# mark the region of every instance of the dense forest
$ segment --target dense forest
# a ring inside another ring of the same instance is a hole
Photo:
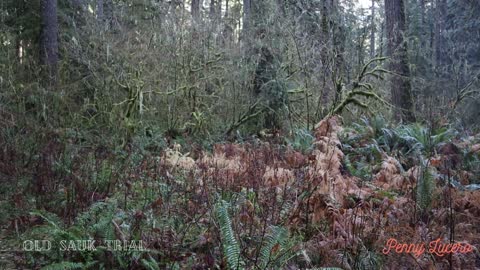
[[[14,0],[0,0],[0,269],[395,269],[480,269],[480,0]]]

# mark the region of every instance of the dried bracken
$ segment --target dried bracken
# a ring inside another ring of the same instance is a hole
[[[435,268],[444,269],[465,265],[470,269],[477,267],[475,254],[455,254],[448,259],[427,255],[415,257],[411,254],[381,253],[389,239],[394,238],[401,242],[416,243],[427,243],[441,237],[446,243],[451,232],[452,214],[455,220],[454,237],[472,245],[480,244],[479,230],[480,202],[479,192],[465,192],[442,186],[440,176],[446,172],[459,177],[461,182],[467,184],[473,176],[468,171],[457,169],[460,160],[458,147],[476,151],[470,144],[445,144],[438,148],[437,154],[426,160],[428,169],[435,181],[431,196],[433,200],[427,214],[420,212],[415,192],[417,185],[425,176],[425,168],[417,164],[406,169],[398,157],[380,153],[382,159],[367,182],[351,175],[344,167],[345,156],[340,139],[342,129],[340,117],[334,116],[323,120],[316,125],[314,147],[310,153],[304,154],[290,148],[282,149],[273,144],[264,142],[255,144],[216,144],[211,153],[205,151],[200,153],[195,161],[177,147],[166,150],[165,163],[167,171],[181,170],[190,177],[195,186],[195,200],[190,200],[186,207],[191,215],[208,212],[208,194],[227,192],[254,192],[255,196],[240,200],[237,215],[232,216],[232,228],[249,237],[259,237],[265,232],[267,224],[282,223],[293,231],[302,231],[306,237],[304,255],[315,265],[341,267],[345,269],[356,269],[360,266],[371,269],[378,267],[369,256],[385,256],[383,267],[390,269]],[[156,213],[161,213],[161,209],[169,205],[160,197],[154,203]],[[246,248],[245,253],[253,257],[257,249]],[[210,242],[203,241],[205,247],[211,247],[215,241],[210,235]],[[435,219],[424,219],[429,212]],[[362,140],[358,144],[365,144],[368,140]],[[211,254],[204,254],[208,258],[212,259]],[[208,224],[207,218],[200,221]],[[172,247],[164,243],[164,248]]]
[[[287,185],[291,185],[294,179],[294,177],[293,172],[287,169],[281,168],[274,168],[267,166],[264,174],[263,179],[267,185],[267,186],[274,187],[279,187]]]
[[[189,157],[188,158],[188,154],[182,154],[180,151],[180,147],[179,145],[175,145],[172,149],[167,149],[165,152],[165,162],[170,166],[175,168],[179,168],[185,170],[190,170],[194,168],[195,166],[195,160]]]
[[[132,212],[131,231],[138,231],[144,221],[152,227],[144,227],[141,236],[150,248],[169,251],[159,256],[158,260],[172,260],[187,268],[193,263],[199,269],[212,268],[216,265],[225,265],[218,245],[223,239],[212,220],[212,208],[218,197],[229,198],[232,206],[223,212],[224,218],[228,217],[230,240],[237,239],[242,258],[254,258],[258,256],[265,238],[272,226],[281,226],[293,234],[302,235],[303,243],[296,247],[310,266],[337,267],[344,269],[377,269],[380,260],[384,269],[444,269],[465,267],[469,269],[478,269],[478,252],[448,256],[437,256],[426,253],[420,256],[404,253],[382,253],[388,240],[393,238],[402,243],[428,243],[437,239],[449,244],[450,239],[477,247],[480,243],[480,191],[461,191],[447,183],[457,181],[462,185],[471,184],[476,175],[456,163],[459,150],[472,152],[470,144],[443,145],[433,156],[424,159],[425,163],[407,167],[398,156],[381,152],[370,175],[364,180],[354,176],[346,169],[347,149],[342,146],[340,117],[328,117],[316,125],[313,150],[304,153],[272,143],[260,142],[240,144],[228,143],[215,145],[212,152],[198,149],[192,157],[175,144],[159,156],[146,156],[122,173],[109,178],[113,183],[103,192],[82,188],[80,177],[84,175],[80,166],[74,168],[76,178],[72,176],[74,187],[62,187],[61,192],[75,195],[84,202],[83,207],[98,201],[108,202],[108,190],[115,187],[123,193],[122,203],[143,198],[142,189],[150,190],[158,187],[159,179],[168,186],[144,202],[145,208]],[[50,183],[61,183],[50,164],[51,154],[47,151],[38,168],[39,185],[43,188]],[[425,180],[427,171],[432,178],[429,206],[421,209],[418,194],[418,184]],[[108,221],[116,238],[129,238],[131,232],[123,229],[129,221],[118,219]],[[32,221],[25,215],[11,221],[11,228],[26,227],[39,222]],[[17,207],[23,207],[27,203],[20,193],[13,197]],[[74,215],[74,208],[69,206],[60,213],[67,217]],[[95,168],[104,168],[106,160],[95,161]],[[282,249],[274,243],[269,251],[273,254]],[[57,182],[48,182],[44,175],[50,175]],[[179,228],[164,225],[167,220]],[[304,266],[300,260],[295,262],[300,269]],[[64,150],[55,148],[58,156]],[[369,142],[363,139],[358,146]]]
[[[403,173],[399,161],[392,157],[387,157],[382,163],[380,171],[376,174],[374,178],[375,184],[383,189],[388,190],[407,190],[411,186],[410,183],[412,179],[416,179],[416,176],[409,178],[414,172],[415,168],[410,169],[407,173]]]

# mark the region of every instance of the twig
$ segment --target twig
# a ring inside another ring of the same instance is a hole
[[[117,237],[119,237],[122,242],[125,242],[126,240],[125,236],[118,224],[112,219],[112,223],[114,226],[116,234],[117,232]]]
[[[259,102],[258,100],[257,102],[252,105],[240,118],[239,120],[238,120],[230,126],[224,134],[225,136],[229,135],[232,131],[248,121],[256,117],[262,113],[266,110],[266,108],[253,112],[257,106]]]

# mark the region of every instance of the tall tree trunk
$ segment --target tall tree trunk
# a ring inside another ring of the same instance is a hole
[[[74,18],[78,26],[79,25],[84,25],[85,21],[86,21],[85,18],[86,5],[84,1],[85,0],[70,0],[70,3],[72,7],[75,11],[74,14]]]
[[[321,8],[322,8],[321,15],[321,29],[320,36],[321,42],[320,55],[320,59],[322,67],[322,73],[323,87],[319,87],[320,93],[317,104],[319,109],[321,104],[328,104],[329,100],[329,96],[330,90],[326,83],[327,79],[327,73],[330,73],[328,63],[328,53],[330,46],[330,15],[327,0],[323,0]]]
[[[425,0],[420,0],[420,9],[421,19],[422,27],[425,26],[426,21],[425,18]]]
[[[370,56],[371,58],[375,57],[375,33],[376,29],[375,24],[375,0],[372,0],[371,13],[371,26],[370,45]]]
[[[385,23],[383,20],[381,24],[379,43],[379,47],[380,51],[379,53],[379,57],[383,57],[384,51],[383,52],[384,46],[384,37],[385,27]]]
[[[191,12],[192,16],[195,21],[198,21],[200,13],[200,0],[192,0],[191,3]]]
[[[277,7],[281,13],[282,16],[285,16],[286,14],[286,10],[285,1],[281,0],[277,0]]]
[[[108,26],[110,28],[114,26],[114,5],[113,0],[105,0],[104,3],[104,16]]]
[[[334,48],[339,48],[340,44],[345,42],[345,36],[343,15],[341,11],[341,5],[340,1],[336,0],[332,0],[329,8],[330,10],[331,15],[330,20],[330,26],[332,34],[331,37],[333,42]],[[366,34],[368,34],[368,30],[367,28]]]
[[[249,0],[243,0],[243,30],[246,36],[249,30],[250,26],[251,14],[251,1]]]
[[[362,30],[363,33],[359,36],[359,40],[356,42],[358,43],[357,50],[357,59],[358,63],[357,72],[360,72],[364,64],[364,60],[365,56],[364,57],[365,50],[364,45],[368,36],[368,28],[366,27],[365,26]]]
[[[328,49],[327,49],[330,44],[330,34],[329,36],[330,31],[329,22],[330,22],[328,5],[326,0],[322,1],[321,23],[321,34],[322,46],[320,50],[320,56],[322,64],[326,69],[328,60],[327,58],[329,56],[327,55]]]
[[[218,18],[222,18],[222,0],[217,0],[217,16]]]
[[[225,13],[223,19],[224,23],[224,27],[223,32],[224,41],[229,45],[233,39],[233,32],[234,26],[232,25],[232,21],[229,16],[229,7],[230,3],[229,0],[226,0],[225,7]]]
[[[228,18],[229,14],[229,0],[226,0],[226,5],[225,3],[226,7],[225,13],[224,17],[227,18]]]
[[[103,22],[104,20],[104,1],[102,0],[97,0],[97,12],[96,10],[97,19],[99,22]]]
[[[407,44],[404,40],[405,24],[405,11],[404,0],[385,0],[385,8],[386,28],[388,48],[388,52],[391,58],[390,65],[390,70],[397,74],[391,77],[391,88],[392,102],[395,107],[394,110],[394,117],[397,121],[414,122],[415,118],[413,111],[413,103],[411,93],[410,71],[408,64],[408,55]]]
[[[442,65],[445,61],[445,57],[444,53],[445,51],[445,42],[444,38],[446,10],[446,0],[436,0],[435,12],[434,41],[434,59],[435,67],[437,68]]]
[[[40,47],[40,60],[43,65],[45,65],[49,79],[50,85],[51,86],[55,84],[57,80],[58,57],[58,29],[57,6],[57,0],[42,0],[41,3],[42,27]]]
[[[421,49],[424,50],[426,49],[427,39],[426,19],[425,8],[425,0],[419,0],[420,18],[421,18],[420,25],[420,37]]]
[[[114,5],[113,0],[97,0],[97,18],[98,22],[103,26],[101,27],[107,27],[107,29],[112,29],[115,25],[116,27],[116,22],[114,16]]]
[[[210,0],[210,17],[213,18],[216,16],[216,1],[214,0]]]

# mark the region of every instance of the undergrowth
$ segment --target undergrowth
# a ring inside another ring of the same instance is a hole
[[[53,244],[51,251],[29,252],[16,252],[13,261],[18,267],[41,269],[268,269],[331,267],[359,269],[386,269],[404,263],[380,253],[388,235],[379,235],[379,230],[391,232],[391,237],[402,235],[420,241],[410,227],[426,230],[436,230],[447,236],[454,219],[433,219],[442,208],[458,213],[467,207],[478,209],[462,200],[472,201],[476,193],[460,193],[478,183],[478,153],[475,146],[479,138],[464,139],[447,127],[433,130],[422,125],[392,126],[379,116],[341,128],[339,118],[328,119],[328,125],[319,124],[316,131],[299,130],[286,138],[245,139],[242,143],[203,144],[190,138],[166,138],[154,130],[144,130],[122,148],[99,143],[105,139],[91,138],[74,129],[58,130],[48,134],[34,133],[23,141],[16,139],[14,127],[1,131],[8,155],[3,154],[2,163],[9,185],[2,185],[2,192],[8,200],[1,200],[2,230],[12,232],[4,237],[9,248],[18,249],[26,239],[50,240]],[[145,249],[114,251],[108,249],[105,240],[142,241]],[[96,250],[61,250],[59,242],[73,240],[95,240]],[[447,191],[456,209],[439,199]],[[466,226],[469,221],[461,219],[455,221],[458,226]],[[458,191],[448,191],[448,186],[455,187]]]

